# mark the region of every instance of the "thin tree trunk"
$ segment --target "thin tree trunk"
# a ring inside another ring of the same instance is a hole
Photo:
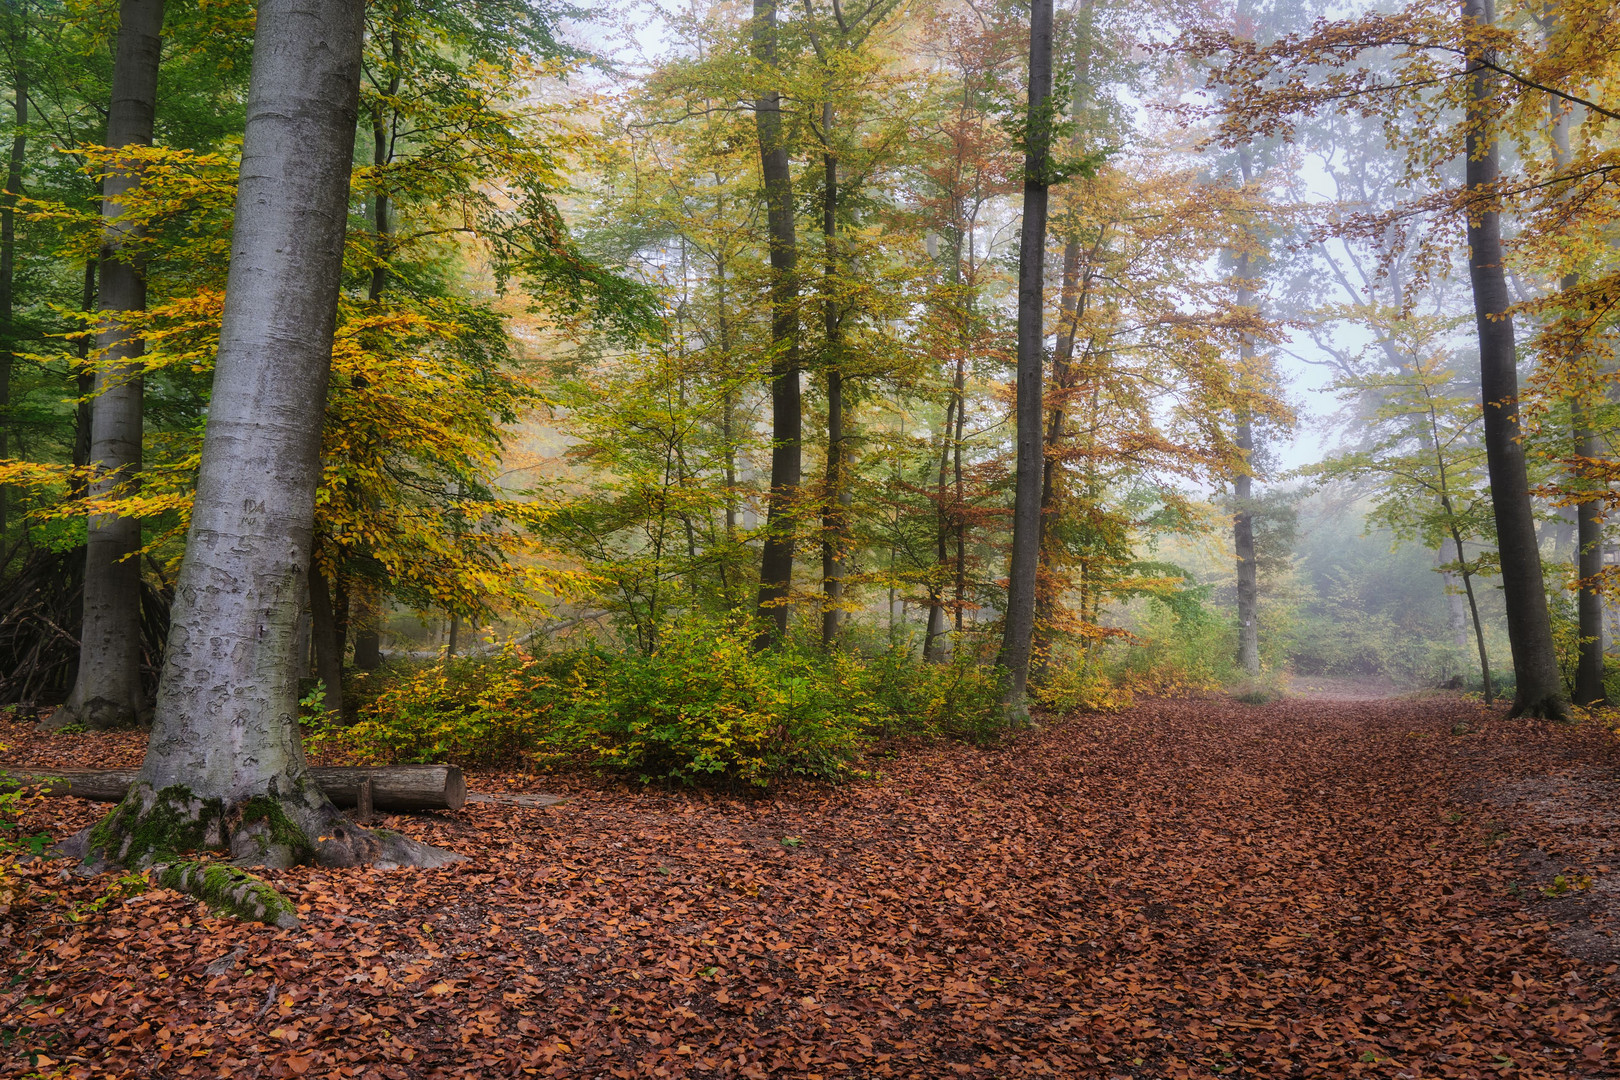
[[[447,634],[446,653],[447,658],[454,658],[458,653],[461,619],[459,613],[452,613],[450,617]],[[650,645],[647,652],[651,652]]]
[[[239,863],[437,864],[447,855],[395,835],[358,829],[339,813],[311,779],[297,728],[296,632],[302,583],[310,561],[324,409],[340,284],[364,26],[363,0],[260,0],[257,19],[227,291],[199,475],[153,729],[137,786],[94,835],[86,861],[142,864],[166,858],[170,847],[228,847]]]
[[[1451,533],[1456,552],[1474,633],[1481,670],[1484,701],[1488,704],[1494,700],[1495,694],[1486,647],[1482,621],[1472,583],[1472,574],[1467,568],[1463,555],[1463,544],[1460,532],[1453,522]],[[1444,508],[1449,518],[1453,514],[1448,496]]]
[[[80,656],[75,684],[64,707],[51,718],[52,725],[77,722],[93,730],[135,726],[149,716],[141,684],[140,573],[141,522],[132,516],[98,512],[88,522]],[[141,461],[143,414],[142,341],[123,326],[120,315],[145,310],[146,294],[143,260],[127,243],[137,238],[133,224],[117,220],[124,211],[124,198],[140,182],[136,167],[115,165],[103,181],[103,241],[99,259],[99,308],[103,319],[97,341],[100,357],[92,408],[91,463],[96,472],[89,491],[92,497],[135,493]],[[148,146],[152,142],[164,0],[122,0],[108,116],[107,146]]]
[[[8,159],[4,196],[0,201],[0,459],[8,458],[10,452],[9,441],[12,373],[19,335],[15,324],[14,297],[16,232],[15,228],[17,204],[22,192],[22,175],[27,143],[28,105],[28,85],[25,61],[26,21],[13,8],[8,29],[14,60],[13,83],[13,114],[14,132]],[[10,550],[5,539],[9,522],[8,493],[4,485],[0,485],[0,551]]]
[[[754,104],[766,203],[771,270],[772,341],[772,447],[770,488],[758,601],[763,630],[756,644],[764,648],[784,637],[788,626],[795,541],[797,498],[802,479],[799,321],[798,316],[797,255],[790,165],[783,130],[780,92],[774,88],[764,91]],[[752,50],[754,59],[775,76],[778,31],[775,0],[753,0]]]
[[[822,226],[825,247],[823,314],[826,353],[828,424],[822,547],[823,593],[822,645],[830,649],[835,643],[843,622],[844,562],[847,545],[845,511],[848,494],[845,472],[844,401],[839,312],[835,297],[837,281],[836,215],[838,200],[837,159],[831,146],[831,130],[834,117],[831,103],[825,103],[822,110],[824,184]]]
[[[1509,639],[1516,681],[1512,716],[1563,717],[1568,713],[1554,647],[1519,422],[1515,335],[1504,268],[1497,195],[1493,192],[1499,176],[1497,145],[1491,131],[1496,103],[1495,81],[1487,67],[1471,60],[1471,94],[1467,117],[1466,185],[1470,196],[1467,236],[1480,356],[1485,448],[1496,524]],[[1463,0],[1464,17],[1482,26],[1491,22],[1487,0]]]
[[[1577,581],[1578,653],[1574,698],[1577,704],[1588,707],[1606,703],[1603,612],[1597,576],[1602,573],[1603,517],[1601,501],[1589,497],[1576,504],[1576,551],[1575,568]],[[1605,449],[1589,415],[1588,396],[1599,375],[1585,354],[1577,358],[1580,369],[1575,389],[1570,398],[1573,451],[1576,458],[1589,461],[1601,458]],[[1570,159],[1569,136],[1573,115],[1561,98],[1549,97],[1551,138],[1556,164],[1563,169]],[[1565,275],[1559,285],[1566,294],[1579,285],[1578,273]]]
[[[952,434],[957,404],[955,393],[948,402],[946,415],[941,431],[940,457],[936,485],[936,527],[935,531],[936,565],[942,573],[949,565],[950,516],[946,508],[947,479],[953,441]],[[944,660],[943,639],[947,632],[943,598],[940,583],[936,581],[929,586],[929,609],[922,657],[927,662],[938,662]]]
[[[1019,274],[1016,416],[1017,444],[1013,530],[1006,618],[999,662],[1007,670],[1004,700],[1012,715],[1022,714],[1029,670],[1040,543],[1044,412],[1042,407],[1044,270],[1048,198],[1048,154],[1051,130],[1052,44],[1052,0],[1032,0],[1028,89],[1028,121]]]
[[[311,632],[315,659],[316,677],[323,683],[324,693],[323,705],[326,711],[342,718],[344,714],[343,702],[342,653],[337,633],[337,625],[331,591],[326,576],[312,560],[308,575],[308,583],[311,617]]]
[[[1057,394],[1050,400],[1042,474],[1041,514],[1043,522],[1041,560],[1052,584],[1036,592],[1034,664],[1043,673],[1050,660],[1052,616],[1057,603],[1055,566],[1059,553],[1051,547],[1056,534],[1044,527],[1054,514],[1061,494],[1059,490],[1058,454],[1064,431],[1064,391],[1068,389],[1080,309],[1080,238],[1074,231],[1066,239],[1063,258],[1056,346],[1052,358],[1052,377]],[[1094,0],[1081,0],[1077,14],[1075,73],[1071,117],[1076,126],[1069,143],[1071,155],[1084,149],[1086,131],[1083,119],[1089,98]]]
[[[367,581],[354,591],[354,663],[357,668],[368,671],[381,667],[379,619],[381,615],[381,604],[377,589]],[[374,264],[368,290],[368,299],[373,305],[379,302],[389,282],[389,259],[392,253],[393,222],[391,216],[391,199],[386,190],[380,188],[373,197]],[[372,114],[373,162],[380,176],[393,157],[394,117],[379,106]],[[402,41],[396,24],[390,30],[392,66],[386,92],[389,100],[399,95],[402,79]],[[360,376],[354,380],[357,387],[364,386]],[[338,624],[346,627],[349,621],[345,616]],[[345,614],[349,603],[342,604]]]
[[[90,464],[93,417],[91,400],[94,389],[94,372],[89,362],[93,335],[87,333],[79,336],[76,348],[77,358],[75,377],[77,398],[72,459],[73,465],[82,469]],[[91,258],[86,261],[83,282],[82,310],[87,313],[94,310],[97,294],[97,259]],[[74,479],[72,497],[82,497],[88,489],[81,480]]]
[[[1252,486],[1253,439],[1249,415],[1245,412],[1239,416],[1234,438],[1241,460],[1234,482],[1235,510],[1233,524],[1238,614],[1238,633],[1237,663],[1242,670],[1253,677],[1260,669],[1258,630],[1258,584],[1252,510],[1253,491]],[[1246,308],[1253,304],[1254,294],[1247,284],[1250,271],[1250,256],[1246,252],[1239,257],[1235,273],[1238,280],[1237,307]],[[1240,346],[1240,371],[1245,378],[1250,374],[1254,353],[1251,335],[1243,334]]]

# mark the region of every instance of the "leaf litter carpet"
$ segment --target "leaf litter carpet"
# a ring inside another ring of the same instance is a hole
[[[157,889],[89,911],[111,879],[63,881],[56,862],[25,868],[35,894],[0,918],[0,1073],[82,1077],[1138,1077],[1534,1077],[1620,1075],[1615,882],[1620,880],[1616,739],[1598,726],[1507,721],[1455,697],[1420,700],[1294,700],[1258,707],[1217,700],[1153,700],[1123,714],[1056,720],[997,749],[923,745],[874,759],[875,779],[750,799],[626,789],[568,777],[477,774],[474,790],[568,794],[560,806],[475,803],[454,814],[392,817],[391,826],[470,855],[467,863],[431,872],[289,870],[268,876],[301,905],[304,927],[286,931],[216,919],[189,898]],[[0,731],[13,763],[110,766],[139,760],[139,736],[40,736],[16,724]],[[60,798],[35,807],[35,823],[65,834],[106,809]]]

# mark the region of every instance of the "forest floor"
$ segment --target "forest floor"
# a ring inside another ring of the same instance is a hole
[[[301,905],[303,928],[282,930],[215,919],[191,899],[158,889],[89,909],[112,879],[62,881],[59,862],[25,870],[39,894],[0,919],[0,1074],[26,1074],[32,1052],[43,1076],[624,1077],[1505,1077],[1620,1076],[1620,799],[1620,741],[1596,725],[1508,721],[1454,695],[1414,699],[1293,698],[1258,707],[1221,700],[1148,700],[1128,712],[1055,720],[1000,747],[909,746],[873,760],[874,778],[837,787],[797,786],[763,799],[625,789],[582,778],[477,774],[474,790],[567,794],[553,807],[471,802],[461,812],[390,818],[392,826],[470,857],[444,870],[383,872],[299,869],[268,875]],[[131,765],[140,758],[139,736],[46,736],[0,724],[5,759],[36,765]],[[35,824],[66,834],[107,808],[59,798],[37,806]]]

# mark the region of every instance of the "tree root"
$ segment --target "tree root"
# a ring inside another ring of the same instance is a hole
[[[291,904],[266,883],[241,869],[259,866],[277,869],[306,864],[335,868],[369,865],[382,869],[409,867],[432,868],[463,860],[463,856],[416,841],[391,830],[359,828],[331,804],[313,783],[303,782],[284,794],[275,790],[227,805],[223,800],[200,798],[180,784],[159,791],[138,782],[104,820],[57,845],[57,854],[80,859],[80,873],[95,874],[118,865],[135,869],[157,868],[160,883],[198,896],[217,910],[279,925],[296,925]],[[230,866],[195,860],[191,852],[229,850]]]
[[[298,927],[300,923],[293,903],[264,880],[237,867],[211,862],[193,860],[156,867],[156,877],[159,885],[195,896],[216,912],[289,929]]]

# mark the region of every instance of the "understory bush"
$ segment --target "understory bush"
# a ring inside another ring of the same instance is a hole
[[[652,654],[610,652],[598,647],[538,655],[512,645],[487,657],[460,658],[402,672],[380,689],[349,728],[321,714],[306,718],[312,751],[334,750],[372,761],[448,761],[470,766],[573,760],[646,782],[767,784],[774,778],[795,774],[833,780],[848,774],[867,743],[884,735],[921,734],[985,741],[998,734],[1002,717],[997,673],[965,654],[941,664],[923,664],[902,647],[869,656],[790,643],[779,649],[754,651],[754,629],[742,621],[693,620],[666,630]]]

